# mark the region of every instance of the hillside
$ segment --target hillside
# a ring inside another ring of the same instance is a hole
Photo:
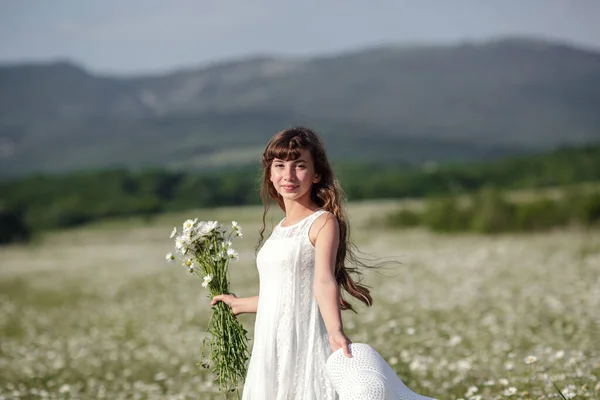
[[[311,59],[257,58],[229,62],[158,76],[127,78],[95,76],[72,63],[1,66],[0,71],[0,175],[18,175],[41,170],[49,172],[103,166],[201,168],[255,162],[267,138],[278,130],[296,124],[307,124],[322,132],[334,159],[418,164],[426,161],[479,160],[520,153],[543,151],[568,144],[594,142],[600,140],[600,54],[554,43],[522,39],[508,39],[484,43],[441,47],[386,47]]]

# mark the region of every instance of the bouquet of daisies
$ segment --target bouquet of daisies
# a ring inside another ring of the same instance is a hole
[[[192,274],[203,278],[202,286],[210,292],[211,298],[216,295],[229,293],[228,270],[229,262],[238,260],[239,256],[232,246],[232,240],[242,237],[242,228],[234,220],[231,227],[224,227],[216,221],[201,221],[197,219],[184,221],[181,233],[174,228],[170,237],[175,239],[175,254],[169,252],[165,258],[170,262],[180,259],[184,267]],[[207,330],[210,334],[210,338],[206,338],[202,347],[202,353],[204,357],[207,341],[209,350],[209,361],[202,363],[204,367],[211,367],[219,384],[220,391],[236,391],[239,383],[245,378],[249,354],[247,346],[247,332],[237,320],[229,307],[224,302],[218,302],[213,308]]]

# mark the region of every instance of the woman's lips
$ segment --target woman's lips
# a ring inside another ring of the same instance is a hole
[[[286,190],[290,191],[295,189],[298,187],[295,185],[285,185],[287,186],[282,186],[283,189]]]

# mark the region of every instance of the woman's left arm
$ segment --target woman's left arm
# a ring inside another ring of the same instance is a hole
[[[326,213],[325,222],[315,221],[317,232],[315,243],[315,267],[313,288],[315,297],[317,302],[327,330],[330,344],[333,351],[343,348],[343,351],[346,356],[351,357],[349,345],[352,341],[344,334],[340,304],[340,292],[335,277],[335,264],[337,251],[339,243],[339,226],[337,220],[332,216]]]

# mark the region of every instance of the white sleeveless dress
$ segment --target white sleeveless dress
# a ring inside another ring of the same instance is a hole
[[[329,400],[338,399],[335,391],[325,374],[326,361],[331,351],[325,326],[313,293],[315,250],[309,238],[309,230],[313,222],[326,211],[320,209],[292,226],[282,227],[280,221],[257,255],[257,265],[260,282],[258,307],[256,317],[253,346],[242,398],[246,400]]]

